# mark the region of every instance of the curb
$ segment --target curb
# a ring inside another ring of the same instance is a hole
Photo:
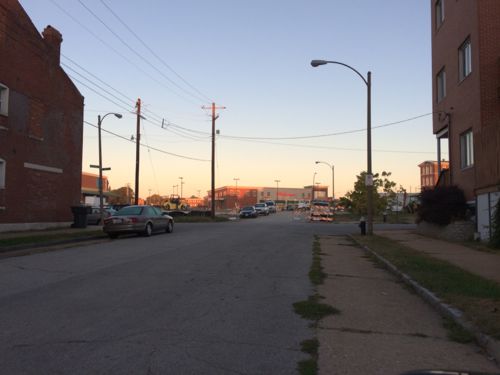
[[[483,333],[473,324],[465,318],[462,311],[450,305],[445,303],[431,291],[422,286],[409,276],[402,272],[390,262],[368,247],[357,242],[356,239],[349,235],[350,239],[362,247],[365,251],[370,253],[386,266],[389,271],[390,271],[400,278],[404,283],[408,285],[420,296],[441,314],[452,319],[453,321],[464,329],[473,334],[478,345],[482,348],[498,363],[500,363],[500,342],[489,336]]]
[[[0,248],[0,258],[6,258],[12,256],[18,256],[27,255],[35,253],[39,250],[43,249],[47,247],[63,245],[68,245],[87,242],[99,240],[104,240],[108,238],[101,235],[93,235],[95,236],[80,237],[62,240],[51,241],[28,244],[23,244]]]

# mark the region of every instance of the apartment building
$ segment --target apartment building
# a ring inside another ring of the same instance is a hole
[[[500,29],[500,1],[496,0],[431,0],[432,14],[432,63],[433,85],[433,132],[437,138],[437,146],[438,160],[441,160],[442,145],[447,144],[449,157],[449,183],[462,188],[470,205],[475,207],[477,230],[482,240],[487,240],[490,235],[492,214],[500,195]]]

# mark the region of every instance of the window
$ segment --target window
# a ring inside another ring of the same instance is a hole
[[[444,0],[437,0],[435,4],[436,27],[437,28],[439,28],[442,24],[444,21]]]
[[[5,86],[0,83],[0,115],[3,115],[7,116],[8,114],[8,105],[9,93],[9,89]]]
[[[439,102],[446,97],[446,73],[444,68],[440,70],[440,71],[437,75],[437,83],[436,81],[437,87],[437,101]]]
[[[461,82],[464,79],[470,74],[472,69],[471,64],[472,64],[471,49],[471,42],[469,37],[459,48],[459,77]]]
[[[460,149],[461,169],[466,168],[472,166],[474,163],[473,136],[472,129],[460,135]]]
[[[6,162],[2,159],[0,159],[0,189],[4,189],[5,187],[5,178],[6,166]]]

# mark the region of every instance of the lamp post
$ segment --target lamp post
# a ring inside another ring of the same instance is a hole
[[[276,205],[278,200],[279,194],[279,184],[280,180],[274,180],[276,183]]]
[[[341,65],[350,69],[356,73],[363,81],[366,85],[367,89],[367,173],[365,183],[367,191],[367,235],[373,235],[373,179],[372,172],[371,139],[371,73],[369,70],[366,78],[354,68],[346,64],[337,61],[317,60],[311,60],[311,66],[316,67],[330,63]]]
[[[315,177],[317,173],[318,172],[314,172],[313,178],[312,189],[311,202],[311,206],[312,204],[313,199],[314,201],[314,189],[315,181]]]
[[[241,179],[237,178],[233,178],[234,182],[235,180],[236,194],[236,202],[240,201],[239,200],[238,187],[238,181]]]
[[[179,177],[180,181],[181,181],[180,186],[181,186],[180,195],[181,200],[183,196],[183,186],[184,182],[183,181],[183,177]]]
[[[335,196],[334,189],[334,165],[323,161],[317,161],[314,163],[319,164],[324,164],[331,168],[332,170],[332,204],[334,205]]]
[[[104,216],[103,200],[102,171],[105,170],[111,170],[111,168],[102,168],[102,150],[101,133],[101,129],[102,123],[105,117],[112,114],[119,119],[123,118],[121,114],[117,113],[110,112],[101,117],[102,116],[98,115],[98,154],[99,162],[98,166],[92,165],[89,167],[98,168],[99,170],[99,178],[98,183],[99,191],[100,223],[103,224]]]

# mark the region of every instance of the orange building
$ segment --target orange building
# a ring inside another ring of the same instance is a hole
[[[439,179],[439,166],[437,161],[425,161],[418,165],[420,169],[421,190],[429,189],[433,189],[436,185]],[[444,160],[440,162],[441,167],[441,171],[448,170],[449,168],[449,162]]]

